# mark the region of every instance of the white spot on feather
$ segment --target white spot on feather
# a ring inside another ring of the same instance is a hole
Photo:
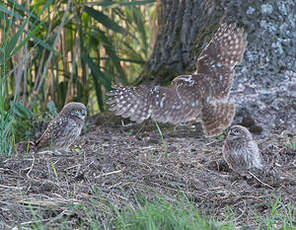
[[[163,105],[164,101],[166,98],[164,95],[161,99],[160,104],[160,108],[163,108]]]

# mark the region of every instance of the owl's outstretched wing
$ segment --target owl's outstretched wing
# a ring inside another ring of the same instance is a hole
[[[120,115],[133,121],[139,123],[150,117],[154,120],[165,123],[166,122],[177,124],[193,120],[197,118],[200,114],[202,105],[200,99],[200,94],[196,88],[192,79],[190,81],[191,75],[187,75],[183,78],[188,79],[187,82],[184,80],[184,84],[179,84],[179,86],[170,88],[157,86],[153,87],[144,86],[134,87],[127,87],[113,86],[114,89],[106,94],[110,97],[107,103],[111,105],[110,110],[115,112],[116,115]]]
[[[238,28],[233,24],[228,26],[224,24],[218,30],[206,48],[201,53],[197,62],[197,70],[191,75],[183,75],[179,76],[174,79],[170,88],[158,86],[152,87],[145,86],[133,87],[125,87],[113,86],[114,89],[107,94],[111,98],[106,102],[111,105],[110,110],[117,114],[130,119],[139,123],[150,117],[156,121],[165,122],[169,122],[175,124],[195,120],[201,120],[205,135],[210,136],[218,135],[231,124],[235,112],[234,105],[227,103],[228,96],[232,83],[234,72],[234,67],[241,62],[245,48],[247,44],[246,35],[243,30]]]
[[[109,100],[106,103],[112,106],[108,109],[111,111],[114,111],[116,115],[119,115],[125,118],[130,118],[130,120],[140,123],[147,119],[151,116],[152,110],[151,100],[152,88],[146,86],[130,87],[124,87],[113,85],[113,90],[109,91],[106,95],[110,96]]]
[[[201,53],[198,59],[196,74],[200,76],[199,80],[199,85],[207,87],[207,91],[204,95],[204,101],[202,111],[202,118],[201,120],[204,132],[206,136],[214,136],[223,132],[223,130],[231,125],[235,112],[235,108],[234,104],[227,103],[228,96],[231,88],[234,74],[234,68],[236,65],[241,63],[247,43],[247,35],[242,28],[238,28],[233,24],[227,25],[223,24],[218,30],[207,46]]]
[[[197,117],[201,122],[205,136],[209,137],[218,135],[222,133],[224,129],[230,126],[232,122],[233,118],[235,114],[235,108],[234,104],[228,103],[224,100],[218,99],[212,96],[216,89],[216,85],[212,84],[209,74],[203,74],[195,73],[197,74],[190,75],[180,76],[176,78],[172,82],[178,93],[182,96],[187,98],[187,102],[193,105],[198,102],[200,106],[198,108],[199,113]],[[195,95],[191,97],[186,95]]]
[[[197,68],[196,73],[203,74],[204,78],[200,80],[204,82],[209,82],[211,91],[209,95],[217,99],[222,99],[227,98],[231,87],[234,74],[234,68],[236,65],[241,63],[243,56],[247,43],[247,35],[242,28],[237,28],[235,24],[231,24],[229,25],[223,24],[217,31],[214,36],[209,43],[203,50],[200,55],[197,61]]]
[[[235,105],[230,103],[218,102],[214,102],[216,103],[205,103],[203,106],[202,113],[202,117],[201,121],[203,129],[204,134],[209,137],[211,136],[215,136],[221,134],[226,128],[230,126],[233,120],[235,113]]]

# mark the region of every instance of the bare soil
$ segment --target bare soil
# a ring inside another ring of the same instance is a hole
[[[28,154],[24,153],[12,158],[0,158],[0,228],[9,228],[14,227],[18,224],[28,227],[28,223],[50,223],[51,228],[60,221],[67,221],[67,226],[76,227],[83,223],[87,228],[88,218],[82,210],[70,208],[72,204],[92,207],[102,219],[112,212],[111,206],[120,210],[126,207],[135,206],[135,194],[141,194],[149,200],[158,199],[160,194],[167,199],[173,201],[180,198],[180,194],[184,194],[206,215],[214,216],[216,220],[224,220],[229,217],[231,211],[233,219],[238,226],[257,227],[258,219],[271,215],[273,205],[279,196],[283,208],[287,205],[296,206],[296,150],[292,145],[296,140],[292,134],[273,135],[266,139],[256,139],[266,164],[264,172],[251,171],[247,176],[238,175],[229,169],[223,159],[221,152],[224,137],[214,138],[203,138],[200,127],[160,125],[166,144],[166,153],[154,123],[149,121],[139,125],[123,125],[121,119],[108,113],[90,117],[78,143],[73,148],[72,156],[60,156]]]

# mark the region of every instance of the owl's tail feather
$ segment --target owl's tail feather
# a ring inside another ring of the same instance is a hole
[[[235,106],[234,104],[219,102],[215,102],[217,103],[206,103],[203,105],[202,114],[202,125],[205,136],[209,137],[214,136],[220,135],[224,130],[230,126],[233,120],[235,113]]]

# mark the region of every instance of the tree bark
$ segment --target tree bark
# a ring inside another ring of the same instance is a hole
[[[248,34],[248,43],[242,64],[236,67],[236,73],[230,98],[237,106],[237,111],[234,123],[239,123],[248,127],[253,131],[262,134],[267,134],[271,132],[280,132],[287,129],[295,133],[296,125],[296,2],[291,0],[175,0],[160,0],[158,8],[158,34],[152,55],[145,67],[143,72],[135,83],[144,83],[165,85],[178,75],[194,71],[197,57],[221,23],[235,23],[244,28]]]
[[[164,85],[169,83],[174,77],[180,74],[193,71],[199,53],[205,45],[206,41],[209,41],[213,32],[217,29],[223,16],[223,11],[217,7],[215,11],[215,1],[177,0],[160,0],[158,8],[158,33],[152,56],[146,65],[143,72],[139,78],[137,83],[153,82],[155,84],[160,84]]]

